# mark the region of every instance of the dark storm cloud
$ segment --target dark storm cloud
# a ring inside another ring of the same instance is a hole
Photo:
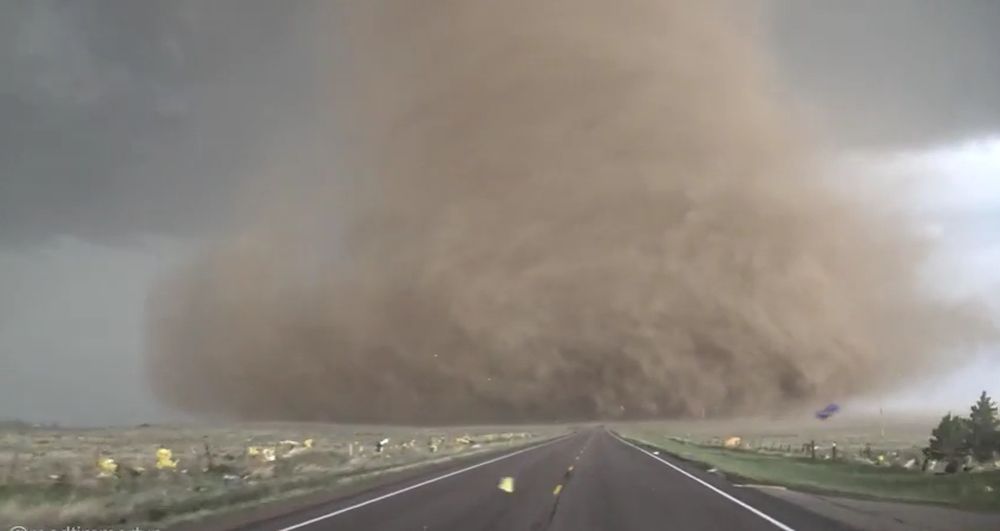
[[[0,243],[34,241],[63,233],[104,241],[122,241],[144,232],[191,235],[216,221],[249,169],[259,164],[279,132],[308,129],[310,93],[321,85],[312,78],[309,50],[317,48],[302,41],[314,37],[300,25],[312,7],[305,2],[143,2],[103,0],[66,2],[18,1],[0,4],[0,167]]]
[[[13,0],[0,5],[0,244],[40,241],[62,233],[105,242],[123,242],[145,233],[191,236],[213,228],[237,199],[245,180],[259,174],[266,158],[327,128],[329,103],[323,63],[334,52],[326,41],[331,31],[314,11],[320,0],[269,1],[176,1],[82,0],[69,2]],[[1000,2],[818,2],[775,0],[772,4],[775,58],[794,92],[815,104],[833,126],[834,134],[853,145],[890,145],[944,141],[1000,128],[1000,31]],[[327,149],[300,148],[313,167],[323,167]]]
[[[774,0],[772,5],[773,41],[779,64],[794,90],[812,102],[840,139],[855,147],[894,147],[941,143],[1000,130],[1000,2],[989,0],[934,1],[930,0]]]

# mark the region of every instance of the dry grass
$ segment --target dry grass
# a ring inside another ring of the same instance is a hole
[[[619,431],[641,437],[649,435],[665,435],[675,439],[711,446],[721,446],[727,437],[741,437],[740,449],[802,456],[809,443],[815,441],[819,459],[832,455],[832,446],[836,444],[839,457],[877,460],[881,454],[885,464],[905,465],[912,459],[920,457],[922,448],[927,445],[931,429],[940,420],[929,416],[886,417],[884,420],[876,416],[862,416],[840,415],[824,421],[808,416],[784,418],[755,418],[716,420],[656,421],[618,425]]]
[[[55,429],[12,426],[0,430],[0,521],[32,526],[50,526],[155,523],[161,526],[194,515],[205,515],[246,503],[293,496],[391,470],[517,445],[558,433],[561,428],[398,428],[313,424],[258,424],[222,427],[192,426],[147,426],[131,428]],[[161,448],[170,449],[178,465],[173,469],[156,469],[156,451]],[[97,462],[102,458],[112,458],[118,465],[115,472],[102,474]],[[376,441],[390,439],[382,452],[376,452]],[[261,450],[253,456],[250,447]],[[265,457],[273,450],[274,460]],[[312,439],[309,449],[303,442]]]
[[[930,462],[927,471],[921,471],[922,452],[936,418],[887,418],[884,427],[878,417],[839,416],[825,422],[806,417],[795,419],[747,419],[720,421],[671,421],[619,424],[613,428],[623,436],[709,468],[714,468],[738,481],[784,485],[799,489],[914,502],[930,502],[980,509],[997,510],[1000,506],[1000,474],[995,463],[974,464],[972,473],[942,474],[945,464]],[[723,442],[729,437],[740,437],[740,444],[733,448],[725,448]],[[816,444],[816,459],[812,459],[808,447],[814,440]],[[837,460],[833,459],[832,447],[837,444]]]

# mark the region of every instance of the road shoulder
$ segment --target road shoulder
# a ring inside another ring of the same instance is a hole
[[[958,529],[965,531],[994,531],[1000,528],[1000,513],[972,511],[927,504],[840,496],[834,494],[804,491],[768,484],[749,484],[741,478],[732,483],[732,476],[717,472],[709,465],[689,460],[654,445],[634,440],[630,442],[668,458],[686,470],[714,483],[729,485],[758,499],[768,498],[790,504],[848,527],[864,531],[906,531],[910,530],[935,531],[952,531]]]
[[[839,521],[863,531],[906,531],[915,530],[938,531],[952,531],[958,529],[965,531],[994,531],[1000,528],[1000,514],[968,511],[943,507],[921,505],[908,503],[867,500],[812,494],[788,489],[775,489],[764,487],[748,486],[769,496],[775,497],[801,506],[817,514]]]

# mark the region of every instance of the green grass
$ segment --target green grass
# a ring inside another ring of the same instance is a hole
[[[807,457],[794,457],[764,454],[752,451],[732,450],[681,441],[665,435],[644,434],[638,437],[625,431],[621,434],[638,443],[657,448],[683,459],[717,469],[731,476],[736,476],[738,481],[780,485],[802,490],[901,501],[945,504],[968,508],[985,509],[1000,509],[1000,471],[938,475],[892,467],[881,467],[846,461],[812,460]]]

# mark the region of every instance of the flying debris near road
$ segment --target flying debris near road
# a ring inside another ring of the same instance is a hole
[[[831,403],[825,407],[821,410],[815,413],[816,417],[821,420],[826,420],[831,417],[839,411],[840,407],[835,403]]]
[[[498,485],[498,489],[503,491],[507,493],[514,493],[514,477],[501,477]]]

